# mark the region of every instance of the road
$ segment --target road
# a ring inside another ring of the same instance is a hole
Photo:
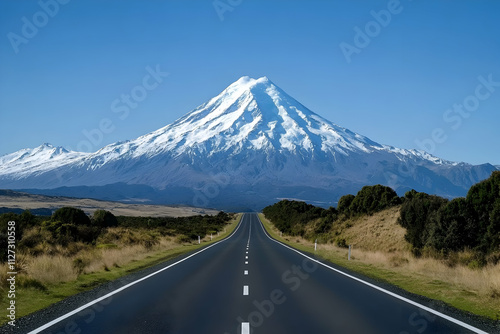
[[[57,333],[211,333],[223,334],[244,333],[393,333],[397,334],[418,333],[483,333],[453,319],[448,320],[407,300],[338,272],[271,239],[264,230],[257,214],[245,214],[239,226],[229,238],[186,258],[162,271],[124,288],[111,296],[81,308],[32,332]]]

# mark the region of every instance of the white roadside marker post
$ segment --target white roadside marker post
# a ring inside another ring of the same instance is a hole
[[[315,243],[314,249],[316,252],[317,248],[317,240],[316,238]]]
[[[213,239],[212,234],[211,232],[211,236],[210,237],[212,242],[212,237]]]
[[[348,256],[348,261],[352,260],[351,259],[351,245],[349,245]]]
[[[200,238],[200,236],[198,236],[198,243],[200,244],[201,243]]]

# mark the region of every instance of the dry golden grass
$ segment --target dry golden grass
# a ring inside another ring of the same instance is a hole
[[[179,247],[172,237],[167,236],[165,237],[160,237],[155,245],[151,247],[147,247],[141,244],[128,245],[124,244],[117,245],[111,244],[117,247],[107,247],[87,250],[77,254],[73,257],[73,261],[78,261],[81,265],[80,272],[87,273],[97,272],[107,268],[120,267],[132,261],[139,261],[159,251],[164,251]],[[112,233],[117,233],[116,228]]]
[[[356,248],[373,251],[392,252],[405,250],[409,250],[409,244],[403,239],[406,231],[403,227],[398,224],[397,220],[400,214],[399,207],[395,207],[374,214],[370,216],[365,216],[358,218],[348,220],[342,223],[342,237],[346,238],[347,244],[351,244]]]
[[[36,280],[43,284],[53,284],[75,280],[79,274],[97,272],[115,267],[120,267],[132,261],[142,260],[156,252],[169,250],[180,246],[172,236],[163,236],[147,230],[132,230],[124,228],[110,228],[106,234],[100,238],[97,247],[86,245],[80,242],[75,242],[64,246],[51,244],[44,242],[39,244],[31,250],[30,254],[18,253],[17,264],[20,272],[26,273],[28,277]],[[36,235],[36,230],[27,230],[28,235]]]
[[[59,255],[54,256],[46,255],[43,255],[31,258],[27,264],[27,272],[30,277],[44,284],[47,283],[51,284],[75,280],[77,277],[77,273],[75,270],[72,259]]]

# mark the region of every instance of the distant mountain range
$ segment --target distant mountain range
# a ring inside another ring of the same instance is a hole
[[[465,195],[470,186],[488,177],[497,167],[490,164],[476,165],[446,161],[419,150],[402,149],[380,144],[366,137],[334,124],[309,110],[265,77],[257,79],[242,77],[219,94],[172,124],[133,140],[111,144],[94,153],[72,152],[60,147],[44,144],[34,149],[25,149],[0,157],[0,188],[28,190],[35,193],[96,198],[100,199],[172,204],[183,204],[232,210],[259,209],[282,198],[300,199],[324,206],[334,205],[341,195],[357,192],[364,185],[381,184],[392,186],[400,195],[411,188],[450,198]]]

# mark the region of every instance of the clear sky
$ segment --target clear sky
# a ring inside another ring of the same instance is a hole
[[[310,109],[337,124],[364,135],[380,143],[405,148],[423,148],[444,159],[474,163],[500,163],[500,1],[385,0],[381,1],[256,0],[86,1],[52,0],[30,1],[0,0],[0,155],[47,142],[57,146],[94,151],[107,144],[137,137],[171,123],[215,95],[243,75],[254,77],[265,76]],[[126,102],[124,95],[134,96]],[[162,73],[151,76],[155,70]]]

